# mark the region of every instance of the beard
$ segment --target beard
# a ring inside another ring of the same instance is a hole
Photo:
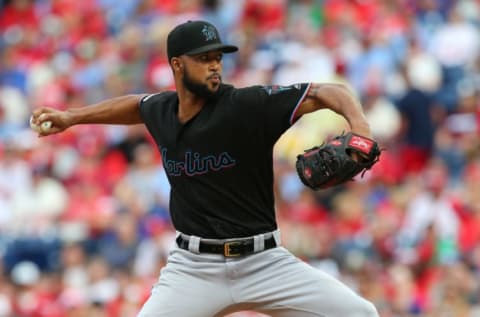
[[[198,82],[192,79],[186,68],[184,68],[182,81],[184,86],[191,92],[197,96],[200,97],[208,99],[214,97],[217,93],[218,90],[213,91],[209,89],[207,85],[203,83]]]

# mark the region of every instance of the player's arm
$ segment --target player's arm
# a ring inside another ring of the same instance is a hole
[[[42,130],[38,135],[43,136],[61,132],[72,126],[80,124],[136,124],[143,123],[140,113],[139,102],[146,95],[126,95],[119,97],[105,100],[95,104],[77,108],[73,108],[63,111],[46,107],[39,108],[33,111],[31,120],[33,124],[40,125],[44,122],[49,121],[53,124],[49,130]]]
[[[312,83],[306,97],[297,110],[294,119],[297,119],[303,115],[309,113],[322,109],[329,109],[339,114],[345,118],[349,124],[353,132],[366,137],[371,137],[371,133],[369,125],[363,112],[361,104],[348,89],[344,85],[327,83],[323,84],[316,83]]]

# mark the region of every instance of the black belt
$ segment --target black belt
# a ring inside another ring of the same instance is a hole
[[[199,253],[205,253],[220,254],[226,257],[238,257],[247,255],[255,253],[254,248],[254,238],[246,238],[248,239],[231,240],[223,242],[213,242],[202,240],[200,240],[199,249]],[[181,233],[176,240],[177,246],[183,249],[189,250],[189,240],[182,237]],[[270,249],[278,246],[273,235],[271,237],[264,239],[264,250]]]

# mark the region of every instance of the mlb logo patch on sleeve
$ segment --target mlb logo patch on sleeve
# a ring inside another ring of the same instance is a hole
[[[263,87],[267,92],[270,95],[293,89],[301,90],[301,85],[299,84],[294,84],[296,85],[283,86],[279,85],[275,85],[265,86]]]

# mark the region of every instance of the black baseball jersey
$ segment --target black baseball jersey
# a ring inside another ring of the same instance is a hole
[[[208,100],[199,113],[183,125],[178,118],[178,97],[176,92],[164,92],[144,97],[140,103],[141,115],[149,131],[155,140],[162,157],[163,164],[171,185],[170,204],[170,212],[173,225],[177,230],[186,234],[209,238],[229,238],[250,236],[275,230],[277,229],[274,207],[273,178],[273,147],[281,135],[292,125],[295,112],[307,93],[310,84],[299,84],[288,86],[255,86],[238,89],[232,86],[222,84],[214,98]]]

